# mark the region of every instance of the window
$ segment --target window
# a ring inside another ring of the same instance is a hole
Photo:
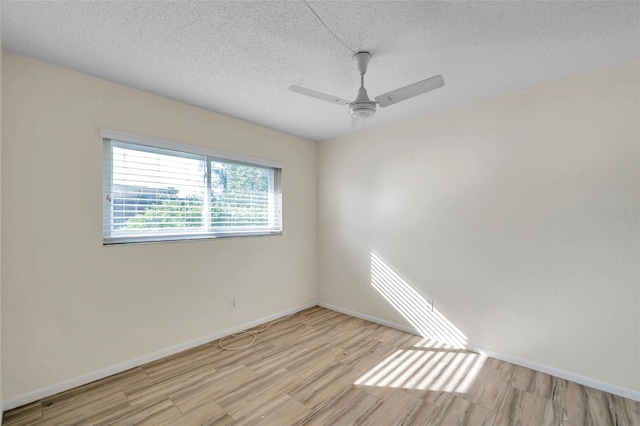
[[[229,236],[247,236],[280,234],[282,230],[281,195],[281,164],[270,161],[217,152],[111,131],[103,130],[104,152],[104,202],[103,243],[107,244],[211,238]]]

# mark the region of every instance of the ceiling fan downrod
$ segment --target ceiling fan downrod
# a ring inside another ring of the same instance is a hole
[[[366,90],[364,87],[364,76],[367,71],[368,65],[372,56],[369,52],[357,52],[353,57],[354,61],[356,61],[361,77],[361,84],[356,99],[349,104],[349,113],[354,120],[353,124],[355,125],[355,120],[365,120],[376,114],[376,102],[370,100]]]

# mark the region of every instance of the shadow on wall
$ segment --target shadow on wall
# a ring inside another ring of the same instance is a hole
[[[371,284],[422,336],[442,342],[457,348],[466,348],[467,337],[428,301],[406,281],[385,263],[376,252],[371,251]]]

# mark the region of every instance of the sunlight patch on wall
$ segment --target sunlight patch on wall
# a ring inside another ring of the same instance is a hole
[[[458,348],[464,348],[467,342],[466,336],[417,291],[382,260],[375,251],[371,251],[371,282],[373,287],[410,323],[422,336],[431,338]]]

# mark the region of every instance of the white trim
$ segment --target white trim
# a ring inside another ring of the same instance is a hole
[[[640,391],[633,390],[567,371],[543,364],[538,363],[528,360],[501,354],[473,345],[467,344],[466,349],[470,351],[478,353],[507,362],[551,375],[583,385],[636,401],[640,402]],[[412,327],[398,324],[340,307],[322,302],[317,302],[317,305],[329,309],[359,318],[410,333],[420,335],[419,331]]]
[[[207,343],[214,341],[226,336],[282,317],[291,314],[298,312],[316,305],[315,301],[303,305],[281,312],[257,319],[253,321],[222,331],[187,342],[172,346],[150,354],[110,366],[93,372],[44,387],[18,396],[1,402],[3,412],[47,397],[130,369],[192,348]]]
[[[217,233],[179,234],[144,236],[110,237],[103,237],[103,246],[115,246],[123,244],[141,244],[161,242],[176,242],[189,241],[208,240],[224,238],[247,237],[253,237],[276,236],[282,235],[282,231],[273,231],[269,230],[263,231],[252,231],[247,232]]]
[[[205,148],[181,143],[139,135],[132,134],[119,131],[100,128],[100,134],[103,139],[109,139],[124,142],[128,142],[148,146],[167,149],[175,151],[191,153],[244,163],[262,166],[283,169],[283,163],[281,162],[254,157],[220,151]]]
[[[416,328],[402,325],[384,320],[354,311],[333,305],[322,302],[317,302],[318,306],[322,307],[339,312],[358,318],[363,319],[375,323],[416,335],[420,335]]]

